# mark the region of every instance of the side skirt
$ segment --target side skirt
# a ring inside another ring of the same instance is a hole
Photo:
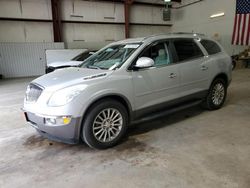
[[[131,122],[131,124],[133,124],[139,122],[151,120],[160,117],[185,109],[190,107],[195,106],[201,103],[206,96],[208,92],[207,90],[205,91],[199,92],[194,94],[179,98],[172,101],[170,101],[156,105],[143,109],[138,110],[133,112],[133,118]]]
[[[190,102],[177,106],[173,107],[163,111],[159,112],[152,113],[151,115],[148,115],[141,118],[137,120],[132,121],[131,124],[131,125],[141,123],[152,120],[169,115],[176,112],[186,109],[191,107],[196,106],[202,103],[202,100],[197,100],[195,101]]]

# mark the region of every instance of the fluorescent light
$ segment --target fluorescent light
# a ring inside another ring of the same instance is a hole
[[[215,14],[214,14],[210,16],[210,18],[214,18],[224,16],[226,14],[223,12]]]
[[[171,0],[164,0],[164,2],[171,2]]]

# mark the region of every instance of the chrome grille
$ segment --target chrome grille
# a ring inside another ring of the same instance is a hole
[[[44,89],[39,86],[31,83],[31,84],[28,85],[26,92],[25,98],[27,102],[36,102],[40,96],[43,90]]]

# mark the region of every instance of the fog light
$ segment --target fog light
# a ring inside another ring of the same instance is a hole
[[[66,125],[70,123],[71,121],[71,117],[65,116],[61,116],[63,117],[48,117],[44,118],[45,124],[48,125]]]
[[[45,124],[48,125],[55,125],[56,123],[56,119],[54,118],[45,118]]]
[[[65,125],[70,123],[71,122],[71,118],[69,117],[63,117],[63,122]]]

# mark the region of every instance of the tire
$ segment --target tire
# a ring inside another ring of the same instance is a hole
[[[122,104],[117,101],[109,99],[99,101],[90,108],[83,123],[82,134],[82,138],[85,143],[92,148],[99,149],[104,149],[112,147],[119,143],[125,134],[127,129],[128,121],[128,114],[126,108]]]
[[[225,80],[221,78],[216,78],[211,85],[207,95],[204,101],[202,106],[209,110],[215,110],[220,109],[223,105],[225,101],[227,94],[227,88]]]

